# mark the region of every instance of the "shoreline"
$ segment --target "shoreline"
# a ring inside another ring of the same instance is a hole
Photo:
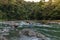
[[[54,23],[59,24],[60,24],[60,20],[16,20],[14,21],[0,21],[1,22],[5,23],[3,22],[13,23],[18,23],[22,21],[26,22],[35,23],[33,22],[37,23],[46,24],[52,24],[50,23],[56,24]]]

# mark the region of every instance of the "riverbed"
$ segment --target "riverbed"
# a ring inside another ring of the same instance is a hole
[[[0,30],[2,29],[4,29],[6,32],[6,29],[8,33],[6,33],[4,34],[9,36],[7,36],[8,40],[19,40],[18,32],[20,30],[24,29],[25,28],[33,29],[34,30],[38,32],[43,34],[44,35],[49,39],[47,40],[60,40],[60,24],[48,24],[47,25],[45,23],[44,26],[33,26],[32,28],[28,27],[19,27],[15,29],[11,28],[11,26],[6,26],[5,24],[5,26],[0,24]],[[0,35],[1,35],[1,32],[3,36],[3,33],[0,31]],[[49,25],[50,26],[46,26],[48,25]],[[17,29],[18,31],[16,31]],[[41,24],[40,23],[40,25],[41,25]]]

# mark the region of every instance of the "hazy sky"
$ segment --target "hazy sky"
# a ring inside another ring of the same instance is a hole
[[[24,0],[28,2],[28,1],[33,2],[31,1],[37,2],[41,1],[39,0]],[[45,0],[46,2],[50,0]]]

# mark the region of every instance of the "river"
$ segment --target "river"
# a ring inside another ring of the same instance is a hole
[[[45,35],[52,40],[60,40],[60,25],[56,24],[55,25],[53,24],[49,25],[53,27],[37,27],[33,29],[35,29],[39,32],[40,32]]]
[[[49,40],[60,40],[60,24],[47,24],[50,26],[46,27],[48,26],[35,26],[29,29],[32,29],[43,34],[47,37],[48,37]],[[1,24],[0,25],[0,30],[2,29],[8,27],[7,29],[9,32],[9,28],[11,33],[9,34],[11,35],[7,34],[8,35],[10,36],[8,36],[9,38],[7,39],[12,40],[18,40],[20,38],[18,37],[14,34],[13,33],[14,31],[17,35],[19,33],[15,32],[15,30],[14,29],[10,28],[10,26],[5,26]],[[23,27],[19,28],[16,29],[20,30],[26,28],[30,28],[28,27]],[[1,30],[0,33],[0,35],[4,33],[1,33]],[[13,31],[10,30],[12,29]],[[5,32],[5,34],[6,34],[6,33]],[[13,37],[12,38],[12,36],[13,36]]]

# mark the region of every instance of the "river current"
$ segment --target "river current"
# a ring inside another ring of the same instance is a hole
[[[49,26],[47,27],[47,26],[35,26],[29,29],[32,29],[43,34],[47,37],[48,37],[49,40],[60,40],[60,24],[48,24]],[[20,38],[13,34],[12,32],[15,32],[15,30],[11,28],[13,31],[11,31],[11,35],[9,37],[10,40],[18,40]],[[7,29],[9,32],[10,26],[7,26],[6,25],[4,26],[4,25],[0,24],[0,30],[4,28],[7,28],[3,30],[6,30]],[[18,30],[24,29],[24,28],[29,28],[29,27],[21,27],[21,28],[17,28]],[[0,36],[1,34],[4,34],[0,31]],[[13,35],[13,37],[11,35]],[[18,34],[18,33],[15,33]],[[8,27],[8,28],[7,27]],[[6,33],[5,34],[6,34]],[[8,35],[8,34],[7,34]],[[14,37],[15,36],[15,37]],[[11,39],[10,38],[11,38]],[[15,38],[16,38],[16,39]]]

